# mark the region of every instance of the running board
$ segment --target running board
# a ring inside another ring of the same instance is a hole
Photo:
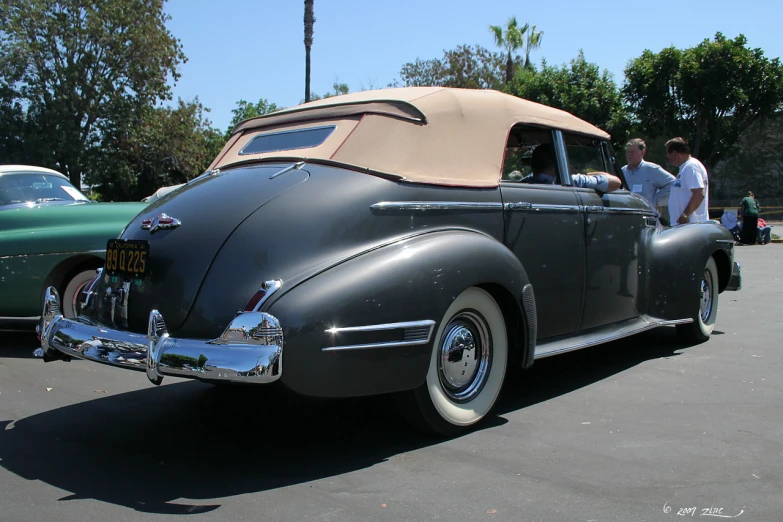
[[[539,341],[536,345],[534,358],[538,359],[573,351],[613,341],[659,327],[664,326],[692,323],[693,319],[664,320],[646,316],[617,323],[574,336]]]

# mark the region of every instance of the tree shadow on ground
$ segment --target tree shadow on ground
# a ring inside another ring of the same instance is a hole
[[[291,395],[279,387],[216,387],[192,381],[149,388],[88,401],[33,415],[16,422],[0,421],[0,465],[24,479],[37,480],[73,493],[59,500],[91,498],[149,513],[170,514],[196,514],[218,509],[220,505],[209,500],[279,488],[363,469],[381,463],[394,456],[443,442],[415,431],[399,415],[390,396],[327,401],[305,399]],[[675,343],[673,333],[664,329],[618,342],[538,361],[530,370],[512,372],[494,415],[480,426],[485,430],[506,422],[501,415],[577,390],[651,359],[672,356],[682,346]]]

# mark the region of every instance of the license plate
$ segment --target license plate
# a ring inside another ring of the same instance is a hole
[[[128,279],[139,279],[145,277],[148,267],[150,250],[148,241],[140,240],[131,240],[111,239],[107,242],[105,272],[112,276],[119,276]]]

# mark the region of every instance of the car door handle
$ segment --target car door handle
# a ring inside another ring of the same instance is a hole
[[[514,202],[506,204],[506,208],[509,210],[529,210],[533,208],[532,203],[526,202]]]

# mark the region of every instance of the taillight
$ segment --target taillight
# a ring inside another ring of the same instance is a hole
[[[265,281],[258,290],[257,290],[244,307],[243,312],[253,312],[258,311],[267,299],[282,286],[282,280],[272,280],[270,281]]]

